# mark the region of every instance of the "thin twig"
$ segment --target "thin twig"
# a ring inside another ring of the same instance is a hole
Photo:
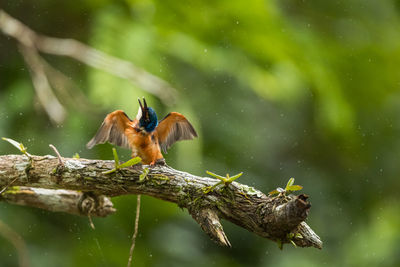
[[[95,228],[94,224],[92,220],[91,213],[93,211],[94,207],[94,205],[92,205],[89,210],[88,213],[88,215],[89,223],[92,229],[95,230]]]
[[[59,161],[59,165],[64,167],[64,163],[62,158],[60,154],[55,146],[51,144],[49,144],[49,147],[53,149],[57,156]]]
[[[62,72],[47,62],[46,59],[42,58],[41,63],[43,66],[47,76],[50,84],[59,98],[59,99],[63,101],[63,104],[68,104],[75,108],[85,111],[90,111],[89,114],[93,114],[96,110],[94,106],[89,101],[86,96],[78,86],[72,79]]]
[[[19,177],[17,177],[14,179],[8,184],[0,191],[0,195],[7,190],[7,188],[13,184]]]
[[[7,14],[4,10],[0,9],[0,30],[6,35],[16,39],[20,43],[24,46],[37,49],[39,51],[49,54],[61,56],[67,56],[79,61],[89,66],[105,71],[114,75],[128,80],[137,85],[144,90],[159,97],[166,105],[172,105],[176,100],[176,90],[166,81],[150,73],[143,69],[138,67],[131,62],[114,57],[75,40],[69,39],[54,38],[38,34],[23,23]]]
[[[135,222],[134,233],[132,237],[132,244],[130,248],[130,253],[128,262],[127,267],[130,267],[131,265],[133,252],[135,247],[136,238],[138,233],[138,229],[140,212],[140,205],[141,195],[137,195],[137,199],[136,212]]]
[[[29,262],[28,251],[25,243],[21,236],[7,225],[0,220],[0,235],[4,237],[6,239],[16,248],[18,257],[19,265],[21,267],[27,267],[29,266]]]
[[[46,74],[39,54],[35,48],[23,45],[19,45],[20,51],[26,64],[30,68],[30,72],[34,88],[37,96],[41,104],[49,117],[52,121],[56,123],[60,123],[64,120],[66,116],[66,112],[64,108],[59,101],[55,95],[51,87]]]

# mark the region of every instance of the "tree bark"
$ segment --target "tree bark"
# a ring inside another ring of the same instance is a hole
[[[96,196],[106,195],[110,197],[127,194],[142,194],[178,204],[182,208],[186,208],[191,215],[209,236],[220,245],[231,246],[220,222],[220,218],[228,220],[258,235],[280,243],[293,243],[301,247],[311,247],[322,248],[322,241],[304,221],[307,217],[311,206],[304,194],[297,196],[287,196],[281,193],[277,196],[267,196],[260,191],[246,185],[234,182],[228,185],[221,184],[208,193],[206,190],[220,181],[207,177],[201,177],[177,170],[165,165],[148,166],[142,165],[121,169],[111,174],[104,174],[104,172],[114,168],[114,161],[63,158],[63,166],[60,165],[58,159],[52,156],[35,156],[29,157],[25,155],[6,155],[0,157],[0,188],[7,186],[15,179],[11,186],[21,186],[48,189],[60,189],[75,190]],[[146,167],[149,173],[144,177],[140,177]],[[67,213],[78,214],[64,209]],[[7,189],[3,194],[7,194]]]
[[[73,214],[75,215],[105,217],[116,212],[111,201],[111,200],[103,195],[99,196],[90,193],[84,193],[72,190],[58,189],[49,189],[20,186],[12,186],[5,190],[0,196],[0,200],[13,204],[33,207],[55,212],[63,212]]]

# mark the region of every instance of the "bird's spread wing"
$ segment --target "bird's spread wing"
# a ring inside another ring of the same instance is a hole
[[[108,142],[112,144],[126,148],[130,148],[127,136],[126,135],[126,129],[132,129],[132,122],[126,114],[121,110],[117,110],[107,115],[103,122],[101,126],[94,137],[86,144],[87,148],[91,149],[94,145],[101,144]]]
[[[168,148],[177,141],[183,140],[187,140],[192,139],[197,136],[197,134],[193,127],[190,123],[182,114],[175,112],[171,112],[160,122],[156,129],[159,141],[159,144],[164,153],[166,153]]]

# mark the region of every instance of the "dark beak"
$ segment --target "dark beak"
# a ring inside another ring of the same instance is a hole
[[[145,98],[143,97],[144,108],[147,109],[147,104]]]
[[[149,117],[147,105],[145,98],[143,96],[143,101],[144,105],[143,107],[142,103],[138,97],[138,100],[139,104],[142,111],[142,116],[144,116],[144,117],[147,122],[149,119]]]
[[[140,107],[141,111],[142,109],[142,115],[143,113],[143,106],[141,101],[140,103],[140,98],[138,98],[139,103]]]

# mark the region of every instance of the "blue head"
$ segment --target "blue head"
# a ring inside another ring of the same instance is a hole
[[[140,100],[141,99],[138,99],[142,113],[142,114],[139,120],[139,126],[144,128],[146,132],[150,132],[154,131],[158,124],[158,121],[156,113],[151,107],[147,107],[147,104],[144,98],[143,97],[143,101],[144,107],[142,104]]]

